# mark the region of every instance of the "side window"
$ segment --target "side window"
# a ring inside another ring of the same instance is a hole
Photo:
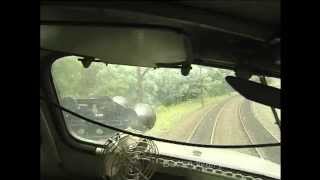
[[[105,64],[94,64],[87,69],[83,68],[81,63],[76,56],[68,56],[56,60],[52,67],[52,74],[54,82],[59,98],[60,104],[64,107],[69,109],[74,112],[99,122],[103,122],[104,117],[103,116],[109,113],[102,113],[103,110],[101,108],[103,105],[98,101],[92,98],[91,91],[96,83],[96,76],[97,70],[105,67]],[[115,131],[92,124],[85,121],[66,112],[63,112],[64,117],[68,130],[72,136],[76,138],[81,140],[95,143],[99,142],[104,143],[106,137],[113,135]],[[105,97],[106,101],[104,101],[105,105],[111,106],[115,104],[113,102],[109,97]],[[84,84],[88,87],[83,87]]]

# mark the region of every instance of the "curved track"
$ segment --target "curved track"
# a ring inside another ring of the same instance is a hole
[[[256,119],[251,111],[250,102],[246,100],[240,96],[235,96],[230,98],[222,103],[218,105],[208,109],[200,119],[193,130],[189,135],[188,142],[207,144],[252,144],[261,143],[278,142],[278,140],[267,130],[262,126],[260,122]],[[239,152],[244,153],[255,156],[272,161],[276,163],[280,164],[280,147],[268,147],[266,148],[257,148],[235,149],[234,150]]]

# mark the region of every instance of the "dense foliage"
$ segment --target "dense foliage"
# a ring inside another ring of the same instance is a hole
[[[179,69],[175,69],[161,68],[157,69],[131,66],[117,65],[98,63],[92,63],[89,68],[84,68],[76,56],[70,56],[59,59],[54,63],[52,68],[53,78],[57,87],[58,93],[61,97],[65,97],[84,98],[106,96],[112,97],[117,96],[122,96],[128,98],[129,102],[135,103],[140,102],[148,103],[154,105],[169,105],[176,104],[193,99],[202,99],[206,97],[221,96],[229,93],[233,90],[224,80],[225,76],[233,73],[230,71],[207,67],[193,65],[189,76],[182,76]]]

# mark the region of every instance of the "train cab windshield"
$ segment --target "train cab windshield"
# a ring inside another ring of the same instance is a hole
[[[54,83],[58,96],[61,105],[81,115],[101,123],[129,131],[139,132],[149,136],[189,143],[221,145],[239,145],[273,143],[280,143],[280,129],[275,123],[275,119],[270,107],[251,101],[243,97],[230,87],[225,80],[225,76],[234,75],[234,71],[197,65],[193,65],[189,75],[184,77],[178,69],[166,68],[152,68],[111,64],[105,65],[104,63],[94,62],[87,68],[83,67],[77,56],[68,56],[57,59],[53,64],[51,70]],[[94,144],[103,144],[106,138],[114,135],[116,131],[89,123],[64,111],[63,113],[68,132],[76,139]],[[280,164],[280,147],[228,149],[228,150]],[[280,88],[280,79],[267,77],[268,84],[275,87]],[[259,82],[259,77],[253,76],[250,80]],[[169,153],[179,155],[180,151],[173,150]],[[276,112],[279,117],[282,110],[276,108]]]

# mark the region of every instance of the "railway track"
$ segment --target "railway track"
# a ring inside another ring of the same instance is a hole
[[[280,137],[281,136],[277,136],[272,133],[271,130],[270,130],[267,128],[264,129],[267,130],[270,135],[276,140],[278,141],[276,142],[281,142]],[[253,107],[253,105],[250,105],[250,111],[253,113],[254,112]],[[261,123],[260,123],[261,125],[263,124]]]
[[[187,139],[188,142],[199,143],[205,144],[209,144],[210,142],[210,136],[207,136],[207,132],[210,131],[211,131],[211,126],[213,125],[215,117],[216,114],[220,114],[218,113],[222,107],[230,101],[231,101],[233,97],[230,98],[224,101],[220,104],[216,105],[205,110],[204,114],[199,118],[199,120],[191,132]]]
[[[258,143],[254,141],[252,136],[248,133],[248,131],[244,122],[243,115],[241,113],[241,106],[242,106],[244,102],[242,100],[242,102],[238,104],[237,109],[238,114],[240,122],[241,122],[242,127],[246,134],[250,142],[250,144],[256,144]],[[259,156],[260,158],[265,159],[265,158],[262,151],[260,149],[256,148],[251,148],[256,151],[256,152]]]
[[[252,119],[252,117],[247,117],[249,112],[243,112],[244,106],[247,102],[239,97],[238,95],[227,100],[223,103],[205,111],[204,115],[200,119],[188,138],[188,142],[214,144],[255,144],[260,143],[271,142],[267,140],[278,142],[278,140],[266,129],[264,130],[262,124],[259,128],[259,132],[254,128],[259,125],[252,127],[252,124],[259,123],[256,119]],[[256,156],[263,159],[267,159],[277,163],[280,163],[279,153],[280,149],[279,147],[275,147],[279,149],[271,148],[259,148],[237,149],[237,151]],[[256,137],[257,136],[261,135],[256,133],[261,133],[260,132],[269,133],[268,135],[264,135],[266,140],[262,142],[256,140],[262,140]]]
[[[243,101],[241,104],[239,111],[240,111],[242,119],[241,119],[243,124],[246,129],[247,133],[250,137],[253,143],[257,144],[258,143],[279,143],[280,139],[273,135],[268,129],[263,126],[259,120],[258,121],[254,115],[253,115],[251,107],[251,103],[247,101]],[[260,153],[264,159],[267,159],[276,163],[280,164],[280,147],[278,146],[279,147],[274,147],[256,148]]]
[[[211,134],[210,139],[210,144],[214,144],[214,139],[216,130],[215,132],[215,130],[220,117],[222,112],[223,112],[224,109],[226,105],[225,103],[219,111],[215,119]]]

